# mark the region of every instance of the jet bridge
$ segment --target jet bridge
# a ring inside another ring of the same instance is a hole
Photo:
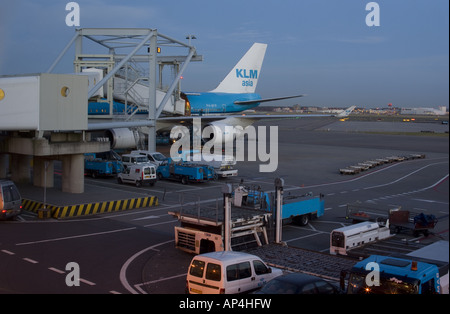
[[[101,127],[113,123],[128,127],[140,127],[145,126],[148,131],[148,149],[155,150],[156,146],[155,122],[163,111],[175,114],[182,112],[180,94],[180,79],[190,61],[201,61],[202,57],[197,55],[195,47],[159,33],[156,29],[85,28],[76,30],[73,37],[44,74],[0,78],[0,162],[2,166],[0,177],[6,177],[8,162],[13,181],[29,181],[31,177],[31,159],[33,159],[33,185],[39,186],[53,187],[53,160],[63,160],[62,192],[77,193],[84,193],[84,153],[108,151],[111,145],[107,142],[97,142],[91,140],[89,131],[100,128],[91,128],[87,114],[89,101],[103,101],[109,108],[108,120]],[[122,116],[113,115],[114,97],[118,97],[122,92],[124,102],[134,108],[148,110],[147,119],[132,120],[133,110]],[[72,46],[75,46],[74,75],[53,73],[60,62]],[[164,65],[173,67],[173,76],[165,89],[163,82]],[[122,79],[123,88],[114,92],[114,80],[118,77]],[[178,49],[186,49],[188,54],[169,55]],[[141,86],[140,96],[136,96],[136,86]],[[92,42],[97,46],[92,51]],[[107,50],[100,55],[101,49]]]
[[[196,50],[190,43],[185,43],[160,33],[155,29],[140,29],[134,28],[126,29],[114,28],[110,29],[98,28],[77,29],[74,36],[47,71],[49,73],[53,71],[70,47],[75,46],[75,58],[74,65],[76,73],[83,73],[93,68],[99,70],[100,75],[94,85],[89,87],[88,98],[92,102],[105,103],[107,107],[106,114],[95,116],[95,118],[110,119],[128,121],[132,127],[134,115],[139,111],[148,111],[146,122],[148,129],[148,150],[155,150],[156,144],[155,122],[162,112],[169,114],[185,114],[185,103],[180,94],[180,79],[188,65],[192,61],[202,61],[202,56],[197,55]],[[114,102],[115,98],[125,104],[125,109],[122,115],[114,115]],[[170,66],[173,76],[166,86],[163,82],[163,75],[165,66]],[[187,49],[187,55],[179,54],[169,55],[180,49]],[[96,46],[93,53],[86,51],[92,41]],[[104,96],[97,93],[102,87],[104,91]],[[98,54],[99,49],[107,50],[102,54]],[[141,120],[138,126],[143,126]]]

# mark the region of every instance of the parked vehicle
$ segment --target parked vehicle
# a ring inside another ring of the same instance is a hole
[[[282,218],[283,224],[287,224],[293,222],[303,226],[308,224],[311,219],[321,217],[324,213],[324,196],[321,194],[315,197],[311,192],[300,195],[294,195],[288,194],[283,196],[282,211]],[[269,193],[253,188],[241,185],[233,191],[233,204],[237,207],[246,207],[259,208],[269,212],[273,212],[276,205],[271,199]]]
[[[261,289],[254,292],[256,294],[340,294],[341,290],[337,287],[321,278],[301,273],[294,272],[296,273],[289,273],[275,278],[263,286]]]
[[[346,291],[347,294],[449,294],[449,288],[448,257],[449,247],[448,241],[439,241],[430,245],[400,257],[373,255],[357,263],[349,271],[345,270],[341,270],[341,289]],[[349,279],[347,285],[345,285],[345,279]]]
[[[389,225],[380,225],[379,223],[366,221],[357,224],[353,224],[349,226],[339,228],[332,231],[330,235],[330,254],[334,254],[347,255],[348,251],[358,247],[390,237],[390,232]]]
[[[100,176],[114,176],[121,172],[123,167],[122,163],[121,158],[118,154],[111,150],[110,152],[100,153],[88,153],[84,154],[85,158],[85,168],[86,174],[91,176],[94,178]]]
[[[124,169],[124,171],[118,174],[117,179],[120,184],[125,183],[129,183],[134,184],[138,187],[142,186],[142,185],[147,183],[153,186],[157,180],[156,172],[156,168],[154,165],[146,164],[138,164],[132,165]]]
[[[158,179],[169,179],[181,181],[182,184],[187,184],[190,182],[203,182],[213,180],[215,180],[217,177],[213,168],[209,166],[205,165],[198,165],[186,162],[176,162],[169,158],[167,160],[162,162],[158,168],[157,173]]]
[[[407,230],[412,230],[414,236],[419,236],[420,232],[427,236],[429,235],[429,230],[434,228],[438,221],[434,215],[427,215],[423,213],[418,214],[414,214],[409,211],[405,210],[391,211],[389,215],[389,220],[391,227],[396,231],[394,232],[399,233],[406,229]]]
[[[197,255],[192,260],[189,267],[186,282],[186,293],[199,294],[229,294],[246,293],[259,288],[276,277],[281,276],[283,272],[279,269],[268,267],[259,257],[247,253],[231,251],[225,251],[223,252],[215,252]]]
[[[4,180],[0,179],[0,220],[5,220],[10,219],[22,213],[22,199],[19,191],[13,181],[8,180]]]
[[[122,161],[124,168],[126,168],[132,165],[139,164],[149,164],[149,161],[147,156],[139,154],[125,154],[123,155],[122,156]]]
[[[198,150],[180,152],[179,159],[190,162],[190,163],[207,165],[213,167],[216,173],[219,178],[223,178],[238,175],[238,170],[234,168],[236,164],[236,160],[233,155],[211,154],[207,154],[203,153]]]
[[[142,150],[135,150],[130,152],[132,153],[130,154],[137,155],[142,155],[147,156],[147,157],[149,161],[150,162],[156,165],[156,169],[164,160],[165,162],[168,158],[163,154],[159,152],[155,152]]]

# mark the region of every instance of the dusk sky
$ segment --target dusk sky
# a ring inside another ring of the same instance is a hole
[[[156,28],[161,33],[181,41],[190,33],[197,37],[193,42],[204,61],[191,63],[184,75],[182,86],[183,91],[209,91],[216,87],[254,42],[267,43],[268,47],[256,91],[264,98],[293,95],[305,93],[307,97],[272,104],[287,105],[299,104],[338,107],[354,105],[367,108],[386,107],[389,103],[401,107],[426,107],[449,106],[449,0],[375,0],[380,9],[380,26],[366,26],[368,0],[244,0],[189,0],[145,0],[133,1],[79,0],[81,28]],[[0,0],[0,75],[7,75],[45,72],[73,36],[76,29],[65,24],[67,1]],[[56,71],[68,73],[73,71],[72,60],[66,60]]]

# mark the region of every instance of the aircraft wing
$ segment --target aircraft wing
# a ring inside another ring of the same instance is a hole
[[[227,125],[234,126],[239,125],[245,127],[259,120],[278,119],[306,118],[321,117],[339,117],[339,118],[348,116],[356,106],[352,106],[337,114],[247,114],[243,113],[239,114],[215,115],[189,116],[169,117],[160,117],[157,121],[157,129],[167,128],[169,129],[176,124],[181,125],[185,125],[192,124],[195,118],[201,119],[202,123],[211,124],[217,123],[223,125]]]
[[[301,94],[303,95],[290,96],[275,98],[257,99],[253,100],[241,101],[235,101],[234,104],[239,105],[247,105],[259,103],[275,101],[283,100],[288,99],[297,98],[306,96],[305,94]]]
[[[244,113],[236,114],[212,115],[185,116],[161,117],[157,121],[178,122],[182,122],[191,120],[194,118],[201,118],[203,121],[208,122],[220,120],[230,118],[234,118],[254,120],[268,119],[277,118],[295,118],[328,117],[347,117],[357,106],[352,106],[348,108],[337,114],[248,114]]]
[[[244,121],[253,122],[264,119],[276,119],[299,118],[324,117],[346,117],[353,111],[356,106],[352,106],[337,114],[239,114],[213,115],[191,116],[179,116],[161,117],[157,119],[157,128],[160,129],[158,125],[162,126],[171,127],[175,124],[191,124],[194,118],[201,118],[202,121],[207,123],[217,121],[231,119],[235,121]],[[88,130],[98,130],[112,128],[137,127],[150,126],[151,124],[149,120],[143,119],[141,120],[125,122],[120,121],[116,122],[93,123],[89,123]]]

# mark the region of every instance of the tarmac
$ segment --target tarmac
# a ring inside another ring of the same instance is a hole
[[[23,198],[24,209],[38,214],[38,218],[64,218],[104,213],[127,210],[137,208],[154,206],[158,205],[158,198],[152,194],[151,190],[142,189],[139,193],[127,188],[115,189],[114,194],[107,187],[101,188],[96,184],[89,183],[88,177],[85,178],[85,188],[83,193],[66,193],[61,191],[61,189],[58,175],[55,175],[55,187],[48,188],[36,187],[29,183],[17,184]],[[450,126],[438,123],[419,123],[372,121],[347,121],[343,122],[339,121],[332,122],[327,119],[312,119],[304,122],[305,128],[316,131],[332,131],[336,134],[343,132],[415,132],[438,133],[448,133],[449,127]],[[170,147],[158,147],[158,150],[168,155]],[[318,132],[319,135],[328,132]],[[109,182],[106,178],[104,182]]]

